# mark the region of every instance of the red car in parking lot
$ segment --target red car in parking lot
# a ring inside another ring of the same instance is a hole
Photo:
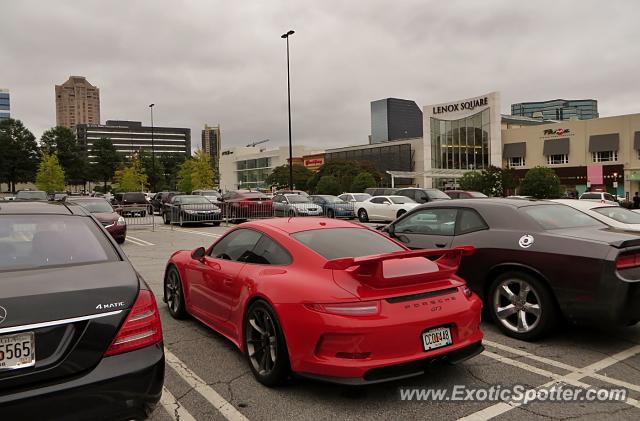
[[[164,299],[175,319],[191,315],[228,338],[244,352],[254,376],[264,385],[273,386],[283,383],[292,372],[307,377],[345,384],[366,384],[418,375],[435,361],[458,362],[474,356],[482,351],[480,324],[481,301],[455,273],[462,256],[473,253],[473,247],[412,251],[394,240],[360,225],[338,220],[308,217],[271,219],[242,224],[231,230],[210,247],[173,253],[167,265],[164,280]],[[424,257],[439,257],[433,261]]]
[[[227,218],[238,221],[255,218],[267,218],[273,216],[273,208],[272,201],[269,197],[262,193],[257,191],[247,191],[239,190],[225,193],[222,197],[223,202],[222,207],[223,211],[223,215]]]

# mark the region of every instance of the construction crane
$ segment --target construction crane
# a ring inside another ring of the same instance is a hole
[[[246,145],[246,147],[255,147],[257,145],[265,143],[270,141],[270,139],[265,139],[263,140],[254,142]]]

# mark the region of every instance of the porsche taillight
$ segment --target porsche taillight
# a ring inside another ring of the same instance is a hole
[[[306,304],[307,308],[316,311],[330,314],[348,316],[370,316],[380,314],[380,301],[366,301],[364,302],[336,303],[320,304]]]
[[[146,347],[162,341],[162,333],[160,317],[155,298],[152,292],[148,290],[141,289],[135,302],[128,316],[124,323],[120,328],[115,338],[107,350],[104,355],[107,356],[116,355]]]
[[[618,256],[616,260],[616,267],[618,270],[623,269],[627,269],[635,267],[640,267],[640,253],[634,253],[632,254],[623,254]]]

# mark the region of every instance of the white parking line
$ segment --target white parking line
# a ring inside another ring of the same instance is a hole
[[[161,404],[174,421],[196,421],[196,419],[180,404],[172,393],[165,387],[163,387],[163,392],[160,401]]]
[[[153,246],[156,245],[152,243],[142,239],[128,235],[127,238],[130,239],[134,240],[148,246]]]
[[[217,234],[209,233],[181,228],[174,228],[173,231],[179,232],[182,232],[200,235],[211,237],[218,238],[222,236],[221,234]],[[162,230],[171,231],[172,231],[171,229],[167,228],[161,228]]]
[[[143,243],[142,243],[130,238],[131,237],[127,237],[125,240],[126,242],[130,242],[131,243],[140,246],[145,247],[148,245],[146,245]]]
[[[201,378],[191,370],[176,356],[165,347],[165,362],[176,371],[180,377],[217,409],[228,421],[248,421],[248,419],[213,389]]]

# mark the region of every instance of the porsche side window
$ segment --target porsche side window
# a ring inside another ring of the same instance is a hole
[[[210,255],[211,257],[221,259],[239,261],[243,261],[252,251],[260,239],[261,234],[255,231],[247,229],[239,229],[230,233],[220,240],[212,249]]]
[[[291,263],[292,259],[288,252],[278,244],[267,236],[263,235],[254,249],[246,255],[242,260],[247,263],[271,265],[287,265]]]
[[[488,226],[483,219],[475,210],[468,209],[464,209],[459,212],[461,212],[456,234],[458,235],[488,229]]]
[[[457,209],[430,209],[417,212],[401,220],[395,224],[395,232],[399,234],[415,234],[442,235],[453,236],[455,231],[455,224],[457,213]]]

